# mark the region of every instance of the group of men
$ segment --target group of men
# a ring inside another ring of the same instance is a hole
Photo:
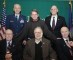
[[[40,19],[38,11],[35,9],[32,10],[31,13],[29,22],[28,23],[26,17],[21,14],[21,6],[18,4],[14,4],[14,10],[13,8],[14,14],[10,15],[7,16],[6,22],[6,26],[7,30],[5,32],[5,39],[0,41],[0,59],[2,60],[6,60],[4,59],[9,60],[73,60],[73,39],[71,38],[70,38],[69,34],[69,30],[66,24],[65,19],[64,17],[58,15],[58,10],[57,6],[53,5],[50,10],[51,14],[51,15],[45,18],[45,21],[44,21]],[[67,39],[67,43],[66,41]]]

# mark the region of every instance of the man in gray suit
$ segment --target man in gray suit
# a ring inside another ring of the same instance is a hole
[[[50,41],[44,38],[43,37],[43,32],[41,28],[40,27],[36,27],[34,30],[34,36],[36,37],[30,40],[26,43],[26,47],[25,47],[23,56],[24,60],[56,60],[56,54],[54,50],[53,50],[51,46]]]

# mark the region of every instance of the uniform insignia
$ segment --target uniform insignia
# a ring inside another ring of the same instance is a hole
[[[61,38],[56,38],[59,39],[63,39]]]
[[[22,19],[21,18],[20,23],[24,23],[24,20]]]

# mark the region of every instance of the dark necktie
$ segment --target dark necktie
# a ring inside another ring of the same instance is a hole
[[[53,31],[55,27],[55,17],[53,17],[52,26]]]
[[[73,56],[73,53],[71,47],[68,42],[68,40],[66,40],[66,44],[68,47],[71,55]]]
[[[15,16],[16,18],[17,21],[19,19],[17,15]]]

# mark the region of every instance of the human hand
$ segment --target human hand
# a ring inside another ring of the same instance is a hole
[[[24,39],[23,44],[26,45],[26,40],[25,41]]]
[[[73,46],[73,41],[69,41],[69,44],[72,48]]]
[[[6,52],[5,59],[8,60],[12,60],[12,54],[11,53],[7,54]]]

